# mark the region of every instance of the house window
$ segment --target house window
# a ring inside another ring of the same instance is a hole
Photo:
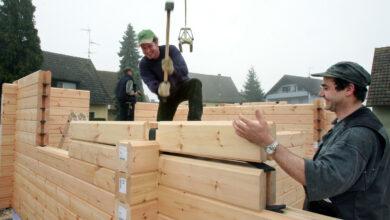
[[[57,88],[73,89],[74,89],[78,88],[76,87],[76,83],[70,82],[58,81],[57,84]]]
[[[284,86],[283,88],[282,86],[282,91],[283,93],[287,93],[291,91],[291,87],[289,86]]]
[[[95,118],[95,112],[89,112],[89,118],[91,119]]]

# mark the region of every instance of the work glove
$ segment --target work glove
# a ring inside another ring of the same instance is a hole
[[[165,98],[169,96],[170,94],[170,84],[167,80],[167,82],[161,82],[158,89],[158,93],[161,97]]]
[[[162,62],[162,68],[163,72],[167,72],[169,76],[170,75],[174,72],[174,67],[172,59],[169,57],[167,57],[163,59]]]

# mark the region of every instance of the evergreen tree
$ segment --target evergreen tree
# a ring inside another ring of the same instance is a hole
[[[247,81],[245,82],[244,89],[241,93],[243,97],[245,102],[260,102],[265,100],[265,94],[263,90],[261,88],[260,82],[258,81],[256,73],[253,67],[252,66],[249,70],[247,77]]]
[[[131,24],[129,24],[121,42],[121,48],[118,54],[121,59],[120,62],[120,70],[118,73],[118,80],[124,76],[124,69],[127,67],[131,69],[133,74],[132,75],[138,91],[141,91],[142,95],[144,92],[142,82],[139,71],[139,61],[141,57],[138,51],[138,47],[136,33],[135,33]],[[140,96],[142,97],[137,97],[137,101],[145,102],[145,96]]]
[[[31,0],[0,0],[0,83],[9,83],[31,73],[40,69],[43,59],[42,52],[40,46],[40,40],[37,34],[37,30],[35,28],[34,14],[35,8],[32,4]],[[0,94],[1,92],[1,85],[0,87]]]

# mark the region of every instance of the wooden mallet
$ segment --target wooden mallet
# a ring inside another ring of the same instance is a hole
[[[168,80],[168,75],[172,74],[173,72],[173,63],[170,57],[169,56],[169,42],[170,22],[170,13],[173,9],[174,7],[174,3],[169,1],[168,0],[165,4],[165,9],[167,12],[167,16],[166,37],[165,59],[162,61],[162,68],[164,72],[164,80],[159,86],[158,90],[158,94],[162,97],[163,97],[163,101],[167,101],[164,99],[170,95],[170,84]]]

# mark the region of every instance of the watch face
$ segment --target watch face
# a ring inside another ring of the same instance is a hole
[[[267,146],[266,151],[268,154],[273,154],[274,150],[270,147],[268,147]]]

